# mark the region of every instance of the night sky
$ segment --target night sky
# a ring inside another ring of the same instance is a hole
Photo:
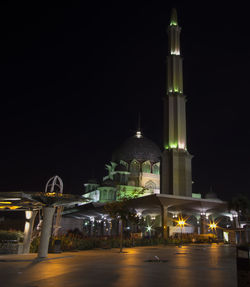
[[[112,151],[136,131],[138,111],[141,113],[143,134],[162,146],[163,99],[165,92],[167,41],[166,28],[169,22],[170,11],[173,6],[177,8],[179,23],[182,28],[181,41],[184,60],[184,92],[187,96],[187,116],[188,150],[193,156],[193,192],[206,194],[211,185],[220,198],[227,199],[238,193],[248,194],[250,189],[250,124],[249,93],[250,73],[249,8],[242,6],[238,7],[232,4],[220,6],[209,1],[200,1],[198,5],[189,5],[191,1],[178,2],[158,1],[69,1],[66,5],[61,2],[20,1],[16,3],[8,1],[0,5],[1,36],[0,85],[1,102],[0,107],[0,191],[42,191],[48,179],[56,173],[63,179],[66,193],[82,193],[86,179],[104,176],[104,166],[111,158]]]

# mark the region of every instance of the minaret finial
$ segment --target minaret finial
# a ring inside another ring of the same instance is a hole
[[[141,138],[142,137],[141,128],[141,120],[140,111],[138,114],[138,123],[136,135],[137,138]]]
[[[171,26],[178,26],[177,12],[175,8],[172,8],[171,12],[170,25]]]
[[[138,114],[138,124],[137,131],[141,131],[141,120],[140,111]]]

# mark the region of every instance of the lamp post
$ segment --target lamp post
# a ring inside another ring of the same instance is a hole
[[[182,243],[182,230],[186,223],[186,219],[185,221],[182,217],[178,219],[177,223],[178,227],[179,225],[181,229],[181,245]]]
[[[214,221],[209,223],[209,227],[212,231],[213,234],[216,235],[215,233],[217,228],[217,225]]]
[[[151,234],[152,226],[148,226],[147,225],[146,230],[148,233],[150,238],[151,238]]]

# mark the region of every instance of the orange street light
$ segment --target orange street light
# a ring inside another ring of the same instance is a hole
[[[185,222],[184,220],[179,220],[177,223],[180,227],[184,227],[186,223]]]
[[[181,245],[182,243],[182,230],[183,228],[186,224],[186,219],[183,219],[181,216],[180,218],[179,216],[178,221],[176,221],[178,226],[180,226],[181,230]]]
[[[179,218],[178,218],[177,222],[176,220],[178,227],[179,225],[182,229],[186,224],[186,220],[181,217]]]
[[[214,222],[210,222],[209,224],[209,228],[213,230],[216,230],[217,226],[218,225]]]

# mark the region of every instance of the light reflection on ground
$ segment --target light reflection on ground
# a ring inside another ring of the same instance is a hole
[[[24,287],[46,287],[50,286],[59,287],[68,286],[72,287],[81,286],[115,286],[119,287],[162,286],[166,286],[170,287],[174,286],[191,287],[200,286],[204,287],[208,286],[219,287],[223,286],[232,287],[236,287],[235,252],[235,248],[228,246],[220,246],[216,245],[201,245],[183,246],[180,248],[174,246],[160,247],[140,247],[129,249],[124,249],[128,252],[120,254],[117,249],[107,250],[96,250],[71,253],[63,253],[58,255],[52,254],[49,256],[53,257],[72,256],[63,258],[48,260],[41,262],[0,262],[1,287],[21,286]],[[168,261],[163,263],[155,262],[146,262],[144,261],[158,258]],[[14,258],[31,259],[36,256],[17,257],[0,256],[0,258]]]

